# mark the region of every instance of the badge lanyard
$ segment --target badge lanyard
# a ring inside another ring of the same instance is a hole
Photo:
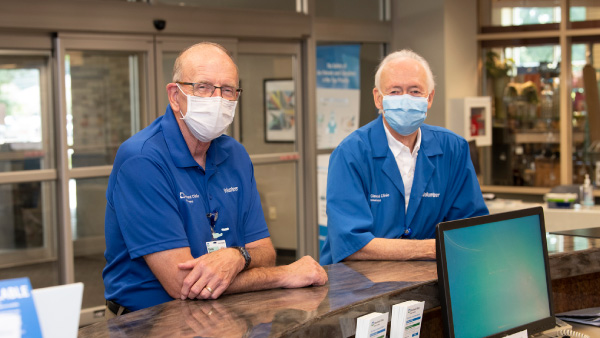
[[[212,238],[215,239],[216,239],[215,232],[214,230],[216,222],[218,218],[218,211],[216,211],[212,213],[207,213],[206,215],[209,220],[211,230]]]
[[[220,240],[216,240],[224,234],[220,233],[216,233],[214,229],[216,222],[218,218],[218,212],[214,211],[216,212],[211,213],[207,213],[207,218],[209,219],[210,227],[211,227],[212,241],[206,242],[207,252],[210,253],[227,247],[225,239]]]

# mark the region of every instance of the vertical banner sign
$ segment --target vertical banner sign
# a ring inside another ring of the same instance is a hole
[[[317,149],[331,149],[336,147],[345,137],[358,128],[359,122],[360,90],[360,45],[331,45],[317,47]],[[327,235],[326,194],[329,155],[317,155],[317,163],[319,246],[321,251]]]
[[[331,45],[329,46],[317,46],[317,149],[328,149],[335,148],[345,137],[358,128],[359,120],[360,92],[360,45]]]

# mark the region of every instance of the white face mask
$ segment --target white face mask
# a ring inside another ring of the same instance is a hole
[[[199,140],[203,142],[209,142],[223,134],[232,122],[235,115],[235,109],[237,105],[237,101],[230,101],[217,96],[213,97],[199,97],[185,94],[178,83],[178,87],[187,98],[187,112],[185,116],[180,112],[185,123],[192,134]]]

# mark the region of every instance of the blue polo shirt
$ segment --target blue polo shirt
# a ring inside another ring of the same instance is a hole
[[[320,260],[321,265],[337,263],[359,250],[375,238],[392,238],[426,239],[435,237],[435,227],[439,222],[460,219],[488,214],[470,156],[468,144],[465,139],[444,128],[427,125],[421,126],[421,145],[418,153],[412,189],[407,210],[405,210],[405,194],[403,181],[394,156],[388,145],[381,114],[377,119],[362,127],[345,138],[331,155],[329,163],[327,189],[328,236],[322,249]]]
[[[269,236],[254,177],[252,163],[243,146],[232,138],[224,135],[212,141],[207,153],[205,169],[201,167],[193,158],[182,135],[170,105],[165,114],[123,143],[118,150],[110,176],[106,195],[107,201],[105,220],[106,258],[107,264],[103,272],[106,299],[114,301],[131,310],[137,310],[172,300],[145,262],[143,255],[188,246],[194,259],[207,253],[206,241],[213,241],[208,213],[218,213],[214,231],[223,235],[217,240],[225,240],[227,247],[240,246]]]

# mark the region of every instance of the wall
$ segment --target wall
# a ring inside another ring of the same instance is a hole
[[[444,0],[413,1],[403,0],[392,1],[393,32],[393,39],[390,51],[407,48],[423,56],[429,63],[433,73],[436,84],[434,102],[428,113],[426,124],[445,126],[445,69],[444,16]]]
[[[452,113],[449,109],[450,106],[448,101],[454,98],[461,98],[471,96],[476,96],[478,92],[478,64],[476,35],[477,31],[477,10],[472,0],[452,0],[446,2],[445,7],[443,36],[444,34],[445,52],[445,86],[446,102],[446,122],[453,118]]]
[[[477,95],[477,62],[476,27],[477,19],[476,4],[471,0],[434,0],[418,2],[403,0],[392,1],[393,33],[392,50],[409,48],[423,56],[430,64],[436,83],[434,103],[428,114],[426,123],[433,125],[446,126],[446,122],[450,117],[447,111],[448,106],[447,101],[453,98]]]
[[[264,80],[269,79],[292,79],[292,74],[293,66],[291,57],[287,56],[260,55],[250,54],[239,54],[236,61],[240,72],[240,82],[243,90],[240,100],[241,106],[239,112],[241,131],[241,142],[249,153],[254,154],[274,153],[292,151],[295,149],[294,143],[265,143],[265,134],[264,97]]]
[[[240,81],[243,91],[240,101],[240,106],[237,118],[241,127],[241,142],[250,154],[268,154],[294,151],[296,147],[295,143],[265,143],[264,88],[264,79],[292,79],[293,59],[289,56],[250,54],[243,54],[239,53],[236,61],[240,71]],[[281,164],[255,164],[255,177],[264,213],[274,246],[281,249],[297,250],[297,215],[296,172],[294,163],[285,163]]]
[[[382,45],[378,43],[364,43],[361,45],[360,74],[360,88],[362,89],[360,95],[360,113],[359,126],[363,126],[378,117],[378,109],[375,107],[373,95],[371,90],[374,86],[374,78],[377,66],[383,57]]]

